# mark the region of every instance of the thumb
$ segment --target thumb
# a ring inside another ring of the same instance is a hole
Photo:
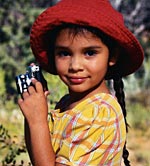
[[[46,98],[50,93],[50,91],[45,91],[44,94]]]

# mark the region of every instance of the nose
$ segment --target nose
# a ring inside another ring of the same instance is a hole
[[[70,60],[69,71],[77,72],[78,71],[82,71],[83,69],[83,59],[79,56],[72,56]]]

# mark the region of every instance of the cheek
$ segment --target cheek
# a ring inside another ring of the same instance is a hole
[[[63,61],[59,60],[55,58],[55,62],[56,68],[58,75],[64,73],[65,72],[67,68],[67,64]]]
[[[98,73],[102,72],[106,72],[108,67],[108,62],[106,61],[101,62],[103,61],[96,61],[92,63],[89,63],[87,67],[89,71],[93,72],[94,73],[95,73],[100,72]]]
[[[55,57],[55,66],[57,71],[57,73],[60,67],[61,63],[57,57]]]

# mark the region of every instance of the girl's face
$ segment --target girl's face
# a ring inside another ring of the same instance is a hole
[[[75,35],[71,35],[68,29],[63,29],[59,34],[56,40],[54,53],[55,55],[55,60],[56,68],[57,72],[61,79],[68,87],[70,92],[79,93],[87,92],[91,89],[94,93],[101,92],[105,92],[106,90],[106,86],[104,86],[104,78],[106,74],[108,66],[108,65],[112,65],[114,64],[110,59],[108,63],[109,55],[109,51],[107,46],[97,37],[90,32],[88,31],[83,32],[85,33],[79,33]]]

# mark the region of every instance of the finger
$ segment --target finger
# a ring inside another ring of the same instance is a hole
[[[23,99],[21,98],[19,99],[18,100],[18,104],[21,110],[23,110],[21,108],[23,103]]]
[[[24,117],[26,117],[25,114],[24,108],[26,107],[24,104],[24,100],[20,98],[19,100],[18,98],[18,104],[22,113],[23,113]]]
[[[34,78],[31,79],[33,85],[34,85],[35,88],[37,92],[43,92],[43,87],[41,83],[41,82],[38,81]]]
[[[21,98],[18,99],[18,103],[20,106],[23,101],[23,99]]]
[[[36,92],[34,87],[33,86],[29,86],[28,88],[28,92],[30,95]]]
[[[30,66],[34,66],[35,64],[36,63],[31,63]]]
[[[34,84],[39,81],[35,78],[31,78],[31,82]]]
[[[45,91],[44,93],[46,98],[50,93],[50,91]]]
[[[22,98],[25,99],[28,97],[29,97],[29,93],[28,92],[24,92],[22,95]]]

